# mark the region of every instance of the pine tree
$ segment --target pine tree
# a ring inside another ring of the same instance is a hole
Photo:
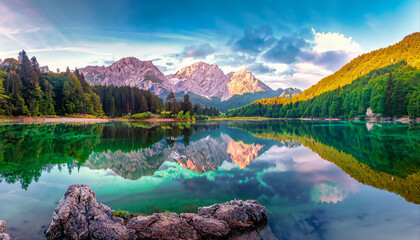
[[[32,66],[30,61],[24,50],[23,51],[19,53],[19,60],[18,73],[21,79],[24,88],[28,88],[26,89],[31,90],[35,89],[38,84],[38,74],[37,74]]]
[[[185,94],[184,97],[184,102],[182,104],[182,110],[185,112],[190,112],[190,115],[194,115],[194,110],[192,104],[189,99],[189,95],[187,94]]]
[[[201,105],[202,104],[197,103],[193,105],[195,106],[194,107],[193,110],[195,114],[199,115],[203,115],[203,109]]]
[[[141,97],[140,106],[140,112],[146,112],[148,111],[148,107],[146,98],[143,94]]]
[[[54,106],[55,105],[54,98],[54,94],[53,87],[47,80],[43,80],[41,85],[41,89],[43,92],[43,99],[42,103],[40,107],[40,113],[44,115],[55,115],[55,111]]]
[[[166,100],[166,110],[168,111],[172,111],[173,109],[173,105],[175,100],[176,102],[175,98],[175,94],[172,92],[170,92],[167,97]]]
[[[392,95],[392,103],[393,115],[400,117],[405,113],[404,104],[405,96],[403,91],[402,86],[401,80],[398,80]]]
[[[31,65],[34,71],[39,75],[40,75],[40,69],[39,64],[35,56],[34,55],[31,59]]]
[[[8,107],[6,111],[8,114],[17,115],[29,115],[29,111],[22,96],[23,85],[19,76],[15,72],[11,71],[7,76],[6,80],[5,81],[5,90],[8,96],[9,96],[8,103]]]
[[[3,114],[4,114],[4,110],[7,105],[6,100],[9,98],[4,87],[4,83],[6,75],[6,72],[0,70],[0,113]]]
[[[72,74],[71,73],[70,68],[67,66],[65,74],[68,75]]]
[[[393,81],[392,77],[392,73],[389,73],[386,86],[384,97],[384,115],[387,116],[393,116],[393,104],[392,97],[394,89]]]
[[[420,87],[418,87],[418,88],[407,96],[408,100],[407,112],[412,119],[416,119],[416,118],[420,117]]]

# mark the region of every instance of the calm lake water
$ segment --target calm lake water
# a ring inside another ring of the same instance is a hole
[[[44,239],[43,232],[50,222],[53,211],[70,184],[89,184],[97,194],[97,199],[113,209],[148,214],[167,211],[176,212],[196,212],[197,208],[234,199],[256,199],[267,208],[270,223],[259,235],[265,239],[420,239],[420,125],[355,122],[295,121],[272,120],[268,121],[243,121],[154,124],[121,122],[101,124],[0,124],[0,219],[6,220],[9,235],[22,239]]]

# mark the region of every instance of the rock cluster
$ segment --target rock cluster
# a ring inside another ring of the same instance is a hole
[[[265,212],[265,208],[256,201],[251,200],[243,201],[239,201],[235,200],[221,204],[217,204],[207,207],[203,207],[199,209],[197,214],[187,213],[180,214],[170,213],[160,213],[152,215],[134,217],[125,222],[122,218],[113,216],[113,211],[108,207],[101,203],[96,201],[95,192],[87,185],[71,185],[60,202],[58,207],[54,210],[52,222],[49,227],[45,232],[46,239],[260,239],[257,233],[257,229],[266,225],[267,221],[267,216]]]
[[[5,234],[6,228],[6,224],[4,220],[0,220],[0,240],[10,240],[12,239],[6,232]]]

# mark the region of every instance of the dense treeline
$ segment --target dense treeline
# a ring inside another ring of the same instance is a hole
[[[85,79],[84,75],[80,73],[77,69],[72,73],[69,68],[63,73],[41,73],[39,65],[35,57],[29,59],[25,51],[19,53],[19,61],[12,58],[6,59],[0,64],[0,114],[17,116],[21,115],[26,116],[87,114],[95,116],[100,116],[105,115],[113,117],[144,112],[149,112],[156,113],[164,110],[164,105],[163,101],[149,91],[143,90],[138,88],[125,86],[120,87],[110,86],[91,86]]]
[[[170,92],[167,97],[166,99],[166,103],[165,110],[170,112],[175,115],[182,111],[183,113],[187,113],[188,112],[190,116],[196,115],[197,116],[203,116],[216,117],[220,115],[220,111],[214,107],[213,107],[208,108],[207,104],[204,109],[200,103],[195,103],[194,105],[190,102],[190,98],[188,94],[184,94],[184,101],[177,101],[174,93]]]
[[[205,108],[198,104],[193,106],[189,99],[189,95],[184,95],[184,101],[176,101],[174,93],[170,93],[165,104],[160,98],[148,91],[134,87],[124,86],[91,86],[77,69],[72,73],[68,67],[65,73],[51,73],[41,73],[36,57],[29,58],[23,50],[19,55],[18,60],[11,58],[5,59],[0,65],[0,114],[17,116],[68,115],[86,114],[96,116],[106,115],[111,117],[130,116],[137,113],[152,113],[171,112],[167,117],[191,118],[196,111],[198,115],[214,117],[221,115],[215,107]]]
[[[107,116],[113,117],[126,115],[131,114],[146,112],[158,113],[164,109],[164,105],[162,100],[153,94],[149,91],[143,90],[135,87],[123,86],[117,87],[112,85],[108,86],[98,85],[93,86],[93,90],[100,98],[104,111]]]
[[[200,103],[195,103],[194,106],[194,113],[197,115],[202,115],[212,117],[216,117],[220,116],[220,111],[214,107],[212,107],[208,108],[207,104],[204,109]]]
[[[379,69],[373,71],[356,79],[352,83],[328,92],[325,92],[309,100],[286,103],[265,104],[259,103],[254,103],[237,109],[229,110],[227,114],[229,117],[244,116],[259,116],[279,118],[343,118],[364,117],[369,106],[374,113],[389,117],[399,117],[407,115],[413,118],[420,116],[420,70],[407,65],[406,61],[404,61]]]
[[[25,51],[19,52],[19,60],[7,59],[2,63],[0,71],[0,114],[36,116],[43,115],[53,115],[57,114],[61,115],[70,114],[88,114],[96,116],[103,115],[102,107],[99,98],[92,90],[90,86],[77,71],[73,75],[68,68],[66,73],[41,73],[38,62],[35,57],[29,59]]]

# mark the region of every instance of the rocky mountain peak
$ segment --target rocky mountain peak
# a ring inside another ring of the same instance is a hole
[[[91,84],[96,84],[122,86],[131,86],[153,91],[155,94],[159,94],[165,91],[172,91],[172,85],[167,80],[163,73],[150,61],[142,61],[134,57],[126,57],[106,67],[90,66],[79,69],[80,72],[84,74],[87,81]]]
[[[175,86],[177,92],[183,91],[187,92],[189,91],[209,98],[212,97],[217,97],[224,98],[228,97],[227,82],[228,84],[229,80],[221,69],[217,65],[209,64],[201,61],[193,64],[189,66],[183,68],[174,75],[173,78],[178,80]]]
[[[245,66],[236,72],[225,74],[217,65],[199,61],[183,68],[174,74],[165,76],[151,61],[142,61],[134,57],[126,57],[108,66],[89,66],[78,70],[84,74],[87,81],[92,84],[96,84],[122,86],[133,86],[152,91],[156,95],[164,95],[171,91],[176,93],[183,92],[191,92],[209,98],[218,98],[225,101],[234,95],[241,95],[245,93],[252,93],[266,91],[272,89],[256,78]],[[292,96],[295,91],[291,91]]]
[[[237,94],[241,95],[248,92],[253,93],[255,92],[271,90],[272,89],[259,80],[250,72],[245,68],[243,68],[238,71],[233,73],[229,73],[230,81],[228,84],[228,88],[231,95],[231,96]]]
[[[137,68],[156,68],[151,61],[142,61],[134,57],[128,57],[126,58],[120,59],[119,61],[115,62],[108,67],[111,70],[116,70],[120,71],[124,68],[132,69]]]
[[[183,68],[174,75],[173,77],[181,80],[190,79],[194,79],[199,76],[204,76],[202,75],[208,76],[212,74],[222,75],[223,74],[224,75],[223,71],[216,65],[210,64],[200,61],[188,66]]]

